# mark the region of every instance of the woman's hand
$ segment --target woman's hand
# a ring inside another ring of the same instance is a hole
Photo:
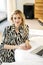
[[[21,46],[20,44],[18,48],[20,49],[27,50],[28,50],[25,45],[26,44],[21,44]]]
[[[20,49],[27,50],[27,49],[25,45],[26,44],[21,44],[19,47]]]
[[[18,46],[20,47],[17,48],[21,49],[26,50],[30,49],[30,47],[27,47],[25,43],[22,44]]]
[[[31,45],[30,45],[28,40],[25,41],[25,46],[29,49],[31,49]]]

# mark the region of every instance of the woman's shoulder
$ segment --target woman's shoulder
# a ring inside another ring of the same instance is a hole
[[[25,24],[25,28],[29,29],[29,25]]]
[[[25,26],[24,30],[26,31],[26,35],[29,31],[29,27],[26,23],[25,25]]]
[[[8,25],[10,26],[6,26],[5,29],[6,30],[12,30],[10,29],[14,26],[12,25]]]

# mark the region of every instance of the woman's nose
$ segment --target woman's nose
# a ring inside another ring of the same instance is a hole
[[[18,20],[20,19],[16,19],[16,22],[20,21]]]

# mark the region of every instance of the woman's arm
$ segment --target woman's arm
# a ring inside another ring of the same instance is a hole
[[[5,44],[4,47],[4,49],[18,49],[20,47],[17,45],[9,45]]]
[[[25,43],[18,45],[9,45],[5,44],[4,47],[4,49],[21,49],[26,50],[31,49],[31,46],[28,40],[26,40]]]

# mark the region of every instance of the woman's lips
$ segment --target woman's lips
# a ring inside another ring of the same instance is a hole
[[[18,24],[20,22],[15,22]]]

